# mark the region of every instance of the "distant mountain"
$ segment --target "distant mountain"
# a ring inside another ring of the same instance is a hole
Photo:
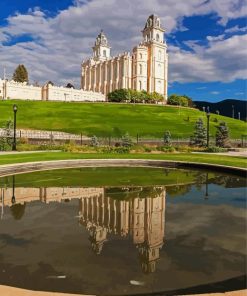
[[[225,116],[229,117],[233,117],[233,112],[234,114],[234,118],[237,119],[239,118],[238,112],[240,112],[240,119],[246,121],[247,117],[247,101],[237,100],[227,99],[216,103],[201,101],[195,101],[193,102],[196,108],[202,111],[204,106],[206,111],[208,106],[211,113],[216,113],[216,111],[219,111],[219,114]]]

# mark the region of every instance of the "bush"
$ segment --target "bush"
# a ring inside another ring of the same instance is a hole
[[[163,139],[165,146],[170,146],[171,144],[171,134],[169,130],[167,130],[164,134],[164,138]]]
[[[187,107],[189,106],[189,101],[188,97],[181,96],[179,95],[173,94],[168,97],[167,104],[172,105],[182,106]]]
[[[129,147],[133,146],[133,143],[128,133],[127,133],[122,137],[121,141],[121,145],[124,147]]]
[[[140,91],[129,89],[120,89],[112,91],[108,95],[108,100],[111,102],[122,102],[141,103],[153,103],[162,102],[164,101],[164,97],[160,94],[156,92],[149,93],[144,90]]]
[[[164,152],[175,152],[176,151],[174,147],[170,146],[159,146],[161,147],[157,147],[157,150]]]
[[[149,153],[153,151],[152,150],[150,147],[144,147],[144,151]]]
[[[227,149],[220,147],[216,146],[213,146],[209,147],[203,151],[213,153],[226,152],[227,150]]]
[[[128,147],[120,147],[104,146],[106,147],[102,147],[101,152],[104,153],[112,153],[125,154],[130,152],[130,148]]]
[[[90,145],[90,146],[94,147],[98,147],[99,146],[99,142],[97,137],[95,135],[91,138]]]

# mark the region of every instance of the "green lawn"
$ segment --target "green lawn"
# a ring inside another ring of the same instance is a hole
[[[243,157],[237,157],[221,155],[201,154],[184,153],[172,154],[117,154],[89,153],[79,153],[57,152],[42,152],[40,153],[35,153],[0,155],[0,165],[6,164],[19,163],[38,161],[60,160],[71,159],[114,159],[118,158],[125,159],[151,159],[170,160],[187,161],[203,163],[208,163],[224,165],[229,166],[233,166],[245,168],[247,167],[247,158]]]
[[[13,115],[12,106],[15,102],[18,106],[17,119],[17,128],[25,128],[46,130],[63,131],[71,133],[82,133],[89,136],[96,135],[100,137],[109,136],[120,137],[123,133],[128,132],[131,136],[136,136],[137,132],[141,137],[150,137],[155,138],[162,137],[165,130],[170,130],[173,138],[188,138],[192,135],[195,122],[200,116],[206,121],[205,113],[194,109],[173,107],[171,106],[116,104],[104,103],[76,103],[54,102],[16,101],[0,101],[0,126],[5,121],[12,118]],[[230,129],[230,134],[231,138],[241,138],[241,134],[246,134],[246,130],[247,124],[242,121],[212,114],[210,118],[210,132],[211,136],[215,136],[215,127],[217,124],[216,119],[226,121]]]

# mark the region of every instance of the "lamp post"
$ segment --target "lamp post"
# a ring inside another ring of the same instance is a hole
[[[210,116],[210,112],[208,111],[206,115],[207,115],[207,147],[209,147],[209,124]]]
[[[18,108],[16,104],[13,105],[14,119],[14,136],[12,148],[12,151],[16,151],[16,115]]]

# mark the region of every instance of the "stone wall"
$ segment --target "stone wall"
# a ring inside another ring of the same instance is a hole
[[[0,99],[8,99],[31,100],[36,100],[57,101],[61,101],[72,102],[70,101],[79,102],[84,101],[86,102],[105,101],[105,95],[98,92],[86,91],[79,89],[70,88],[54,86],[50,84],[47,84],[42,87],[38,86],[28,85],[25,83],[20,83],[13,81],[4,80],[0,79]]]
[[[52,84],[48,84],[42,87],[42,99],[44,100],[59,101],[63,101],[67,102],[72,101],[76,102],[85,101],[90,102],[101,101],[105,101],[105,97],[106,96],[101,93],[97,92],[87,91],[70,88],[61,87],[50,85]]]
[[[25,83],[20,83],[13,81],[6,81],[5,86],[5,98],[10,99],[17,99],[24,100],[22,99],[29,100],[42,100],[42,94],[41,90],[42,88],[38,86],[28,85]]]

